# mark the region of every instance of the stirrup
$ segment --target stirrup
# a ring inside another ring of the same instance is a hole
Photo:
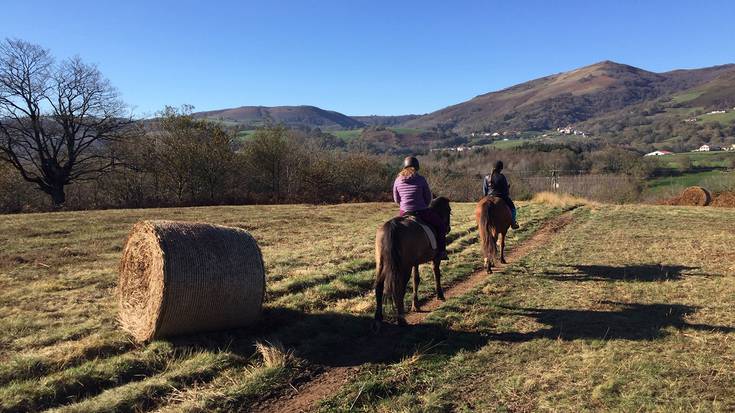
[[[512,221],[511,228],[515,230],[515,229],[519,229],[520,227],[517,222],[514,221],[513,223]]]

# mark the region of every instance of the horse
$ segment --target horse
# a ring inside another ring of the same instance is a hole
[[[412,311],[419,311],[418,290],[420,277],[418,265],[432,261],[435,281],[435,292],[438,299],[444,301],[444,296],[441,284],[440,259],[436,255],[436,250],[432,249],[431,245],[422,226],[405,216],[392,218],[378,228],[375,241],[376,269],[376,274],[374,286],[376,303],[375,318],[373,326],[374,331],[379,331],[383,321],[383,295],[392,298],[397,312],[397,322],[401,327],[407,324],[404,317],[404,298],[408,281],[413,269],[413,288]],[[439,197],[432,200],[429,207],[437,213],[446,225],[448,234],[450,228],[451,209],[448,198]]]
[[[492,268],[497,252],[497,245],[498,241],[500,245],[500,262],[505,264],[506,262],[504,254],[506,234],[512,222],[512,217],[510,209],[507,204],[502,198],[491,196],[485,196],[478,202],[475,213],[480,239],[481,246],[484,257],[484,265],[488,274],[492,274]]]

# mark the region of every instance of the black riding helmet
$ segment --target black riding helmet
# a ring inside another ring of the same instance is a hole
[[[409,156],[404,159],[403,164],[403,169],[410,167],[414,167],[417,171],[419,168],[419,162],[417,158],[412,156]]]
[[[498,160],[499,161],[496,161],[494,169],[499,172],[500,171],[503,169],[503,165],[504,166],[502,161]]]

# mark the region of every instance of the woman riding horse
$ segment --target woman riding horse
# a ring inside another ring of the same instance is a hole
[[[436,295],[438,299],[445,300],[441,284],[440,262],[446,255],[446,235],[450,229],[451,210],[448,199],[443,197],[431,199],[431,192],[425,179],[417,173],[419,165],[416,157],[406,157],[403,167],[393,186],[394,200],[400,205],[400,216],[391,219],[379,227],[375,239],[376,268],[375,291],[376,305],[374,330],[378,331],[382,325],[383,315],[382,309],[384,293],[393,300],[396,309],[398,325],[405,325],[404,312],[404,298],[408,281],[413,270],[413,289],[412,310],[418,311],[419,264],[433,262]],[[437,240],[435,248],[431,243],[422,225],[414,219],[407,219],[406,215],[413,215],[432,226]]]
[[[404,159],[403,167],[394,182],[393,189],[393,194],[394,200],[399,206],[399,211],[401,216],[408,215],[414,215],[432,226],[436,234],[437,242],[437,256],[442,260],[447,260],[448,258],[446,251],[446,233],[448,232],[445,224],[439,215],[433,210],[428,207],[432,199],[432,194],[425,178],[418,174],[419,162],[417,158],[410,156]]]
[[[491,175],[485,177],[483,183],[483,196],[493,196],[502,199],[510,209],[512,218],[511,228],[515,229],[519,228],[516,218],[516,208],[510,196],[509,191],[510,186],[505,176],[502,172],[503,166],[503,161],[498,160],[493,169]]]

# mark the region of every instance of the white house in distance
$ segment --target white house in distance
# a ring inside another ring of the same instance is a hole
[[[643,156],[662,156],[669,155],[673,154],[673,152],[665,150],[658,150],[646,154]]]
[[[695,152],[708,152],[712,149],[711,148],[709,145],[705,144],[696,149],[692,151]]]

